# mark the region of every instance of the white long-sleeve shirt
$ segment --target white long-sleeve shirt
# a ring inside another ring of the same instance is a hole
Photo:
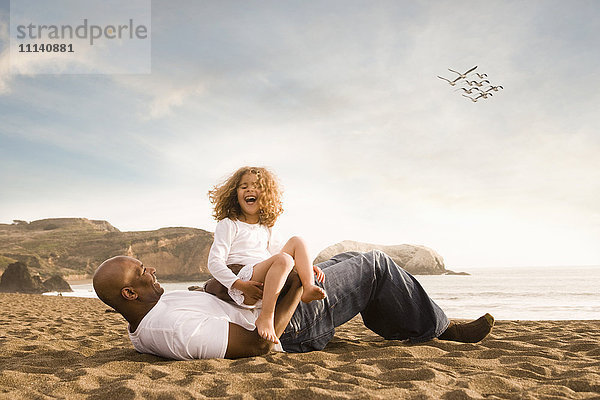
[[[222,284],[229,289],[238,278],[227,266],[231,264],[253,265],[266,259],[279,252],[283,245],[273,233],[272,229],[260,224],[250,224],[237,220],[226,218],[217,223],[215,230],[214,241],[209,253],[208,262],[208,268],[212,275]]]

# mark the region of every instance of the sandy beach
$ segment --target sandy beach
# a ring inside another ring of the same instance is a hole
[[[600,398],[600,321],[498,321],[492,334],[479,344],[463,344],[436,340],[420,345],[410,345],[396,341],[386,341],[364,328],[358,318],[339,328],[336,337],[324,351],[301,354],[272,353],[262,357],[233,360],[172,361],[136,353],[128,340],[125,321],[118,314],[105,312],[107,307],[96,299],[14,294],[0,294],[0,399],[43,398],[111,398],[115,399],[176,398],[347,398],[518,399],[566,399]]]

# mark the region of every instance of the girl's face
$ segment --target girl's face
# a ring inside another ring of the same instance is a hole
[[[258,180],[256,174],[248,172],[242,176],[237,188],[237,199],[242,211],[243,217],[244,217],[243,221],[249,223],[259,223],[259,216],[260,208],[258,202],[261,192],[258,185]]]

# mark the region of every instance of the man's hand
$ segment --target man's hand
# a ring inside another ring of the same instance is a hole
[[[204,285],[204,291],[213,295],[224,301],[233,302],[231,298],[228,293],[228,289],[219,282],[214,278],[210,278]]]
[[[325,278],[324,272],[317,266],[313,266],[313,270],[316,275],[316,280],[322,283],[324,282]]]
[[[233,283],[232,287],[242,291],[244,294],[244,303],[251,305],[262,299],[263,292],[262,287],[263,287],[263,283],[256,281],[243,281],[239,279]]]

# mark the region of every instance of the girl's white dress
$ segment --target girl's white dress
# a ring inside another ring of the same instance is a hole
[[[215,230],[214,241],[209,253],[208,262],[208,269],[215,278],[228,289],[229,296],[240,306],[252,308],[260,307],[262,300],[251,306],[243,305],[244,298],[243,292],[231,286],[238,279],[249,281],[252,275],[254,265],[280,252],[283,245],[270,228],[260,224],[250,224],[237,220],[226,218],[217,223]],[[231,264],[240,264],[244,266],[236,276],[227,266]]]

